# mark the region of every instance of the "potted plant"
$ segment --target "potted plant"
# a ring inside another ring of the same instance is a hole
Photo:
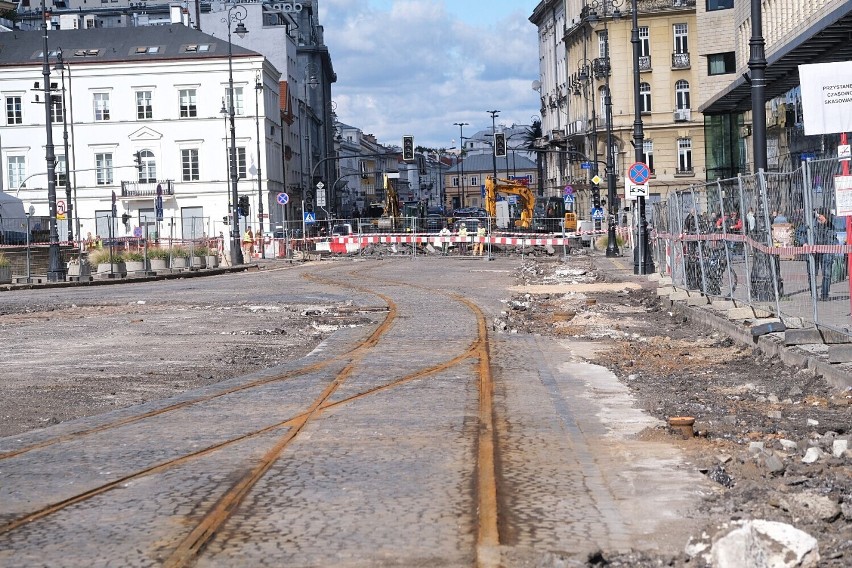
[[[151,270],[158,272],[166,271],[169,267],[170,250],[168,249],[158,247],[148,248],[148,256]]]
[[[89,265],[96,268],[96,273],[100,275],[110,274],[121,276],[126,276],[126,266],[122,251],[111,251],[107,248],[93,251],[89,257]]]
[[[189,262],[189,251],[184,246],[176,245],[171,247],[170,251],[171,253],[171,265],[172,269],[184,269],[188,268]]]
[[[128,273],[135,272],[139,272],[143,273],[146,272],[147,268],[145,261],[145,256],[143,251],[135,250],[124,252],[124,257]]]
[[[219,258],[217,249],[213,247],[206,247],[206,264],[207,268],[217,268],[219,264]]]
[[[0,252],[0,284],[11,283],[12,280],[11,263],[10,259]]]

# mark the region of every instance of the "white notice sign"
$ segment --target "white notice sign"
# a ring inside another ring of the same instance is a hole
[[[834,178],[835,183],[836,201],[836,215],[843,216],[852,215],[852,176],[841,176],[839,175]]]
[[[852,60],[843,62],[803,65],[799,66],[805,133],[807,136],[852,131]]]

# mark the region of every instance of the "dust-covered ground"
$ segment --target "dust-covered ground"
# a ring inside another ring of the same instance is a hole
[[[668,427],[642,432],[645,438],[664,438],[682,447],[698,469],[726,489],[706,499],[707,525],[695,527],[694,539],[680,556],[663,558],[644,555],[611,555],[604,551],[588,560],[590,566],[705,566],[713,539],[723,523],[759,519],[786,523],[818,539],[820,567],[852,567],[852,451],[846,449],[852,429],[852,392],[833,389],[811,371],[788,367],[753,348],[736,344],[729,337],[691,321],[687,311],[663,305],[653,285],[634,282],[613,285],[612,277],[595,270],[592,257],[580,253],[564,261],[539,259],[526,264],[517,277],[535,293],[519,293],[507,301],[503,315],[493,326],[502,333],[536,333],[605,344],[594,362],[609,368],[631,388],[643,409],[666,422],[671,417],[695,417],[695,437],[684,439],[680,430]]]

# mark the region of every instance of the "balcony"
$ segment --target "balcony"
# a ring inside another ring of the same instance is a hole
[[[672,53],[672,69],[690,69],[690,60],[689,53],[688,52],[684,53]]]
[[[121,181],[121,197],[124,199],[151,199],[157,196],[157,185],[161,187],[163,196],[174,196],[174,184],[173,180],[160,180],[155,182],[143,182]]]
[[[673,118],[674,122],[689,122],[691,119],[691,109],[675,109]]]
[[[609,58],[605,57],[602,57],[593,59],[593,72],[596,79],[602,79],[606,77],[611,73],[611,69],[610,65]]]
[[[639,68],[640,72],[650,71],[652,70],[651,65],[651,55],[645,56],[639,56]]]

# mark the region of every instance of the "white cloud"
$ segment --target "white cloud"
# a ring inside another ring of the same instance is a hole
[[[395,0],[389,9],[381,10],[368,1],[321,0],[320,20],[338,80],[331,88],[339,119],[375,135],[381,142],[399,145],[403,134],[414,134],[416,144],[435,147],[451,145],[451,139],[459,137],[455,122],[470,122],[465,135],[490,127],[489,109],[501,109],[500,122],[529,124],[531,116],[538,113],[538,100],[530,85],[538,76],[537,36],[535,28],[519,10],[492,25],[466,23],[453,17],[446,9],[443,0]]]

